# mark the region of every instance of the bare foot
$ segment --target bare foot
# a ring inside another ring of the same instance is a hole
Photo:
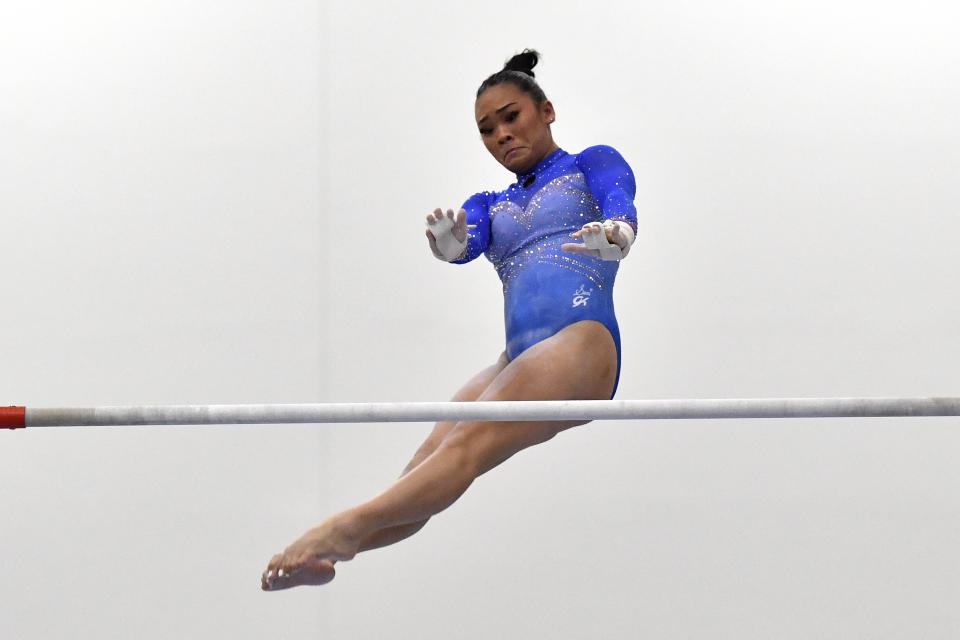
[[[265,591],[274,591],[299,586],[317,586],[326,584],[334,579],[335,575],[334,561],[322,559],[307,564],[289,574],[277,569],[269,569],[264,572],[261,581],[261,588]],[[279,554],[270,562],[271,566],[281,558]]]
[[[333,517],[307,532],[280,554],[275,555],[270,561],[261,579],[261,588],[266,591],[271,591],[306,585],[322,585],[332,581],[335,576],[334,562],[350,560],[355,556],[359,548],[360,536],[353,534],[345,517],[339,515]]]

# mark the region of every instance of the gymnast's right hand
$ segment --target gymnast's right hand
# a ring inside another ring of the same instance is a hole
[[[468,227],[466,220],[466,211],[462,208],[454,215],[453,209],[448,209],[445,215],[439,207],[432,214],[428,214],[426,220],[427,228],[426,234],[432,254],[439,259],[449,262],[462,257],[467,247]]]

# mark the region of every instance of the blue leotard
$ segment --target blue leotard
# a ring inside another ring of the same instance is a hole
[[[636,188],[633,172],[619,153],[609,146],[598,145],[588,148],[574,156],[558,148],[525,174],[518,174],[518,181],[501,192],[486,191],[475,194],[464,203],[468,224],[477,226],[471,230],[465,255],[457,263],[466,263],[485,253],[496,269],[503,285],[507,356],[512,359],[534,344],[581,320],[597,320],[607,327],[616,343],[618,365],[614,394],[619,380],[621,351],[619,330],[614,311],[612,291],[619,263],[562,251],[561,244],[578,241],[569,236],[590,221],[624,220],[636,230],[637,218],[634,200]]]

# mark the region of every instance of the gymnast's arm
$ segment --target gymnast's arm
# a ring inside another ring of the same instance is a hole
[[[490,235],[489,203],[493,194],[489,192],[481,192],[470,197],[456,215],[450,209],[445,214],[439,209],[427,217],[428,229],[426,233],[431,250],[438,259],[459,264],[469,262],[483,253],[489,245]]]
[[[635,238],[637,227],[637,214],[634,200],[636,193],[636,182],[631,168],[616,150],[606,145],[597,145],[584,150],[577,158],[577,164],[584,175],[595,201],[603,213],[604,223],[589,223],[571,236],[583,240],[585,244],[564,244],[563,250],[590,255],[607,260],[618,260],[626,256]]]

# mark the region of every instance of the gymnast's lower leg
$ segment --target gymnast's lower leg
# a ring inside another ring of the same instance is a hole
[[[359,544],[358,553],[388,546],[401,541],[415,534],[425,526],[428,518],[421,521],[379,529],[366,536]],[[401,478],[414,469],[436,450],[442,440],[456,424],[452,422],[439,422],[435,426],[431,434],[423,443],[401,474]]]
[[[464,384],[450,400],[457,402],[471,402],[476,400],[484,393],[495,378],[510,362],[505,352],[500,354],[496,362],[480,371]],[[368,551],[397,543],[415,534],[425,526],[429,518],[416,522],[384,528],[373,532],[361,541],[358,552]],[[441,443],[456,424],[455,422],[438,422],[403,471],[400,477],[404,476],[426,459]]]

